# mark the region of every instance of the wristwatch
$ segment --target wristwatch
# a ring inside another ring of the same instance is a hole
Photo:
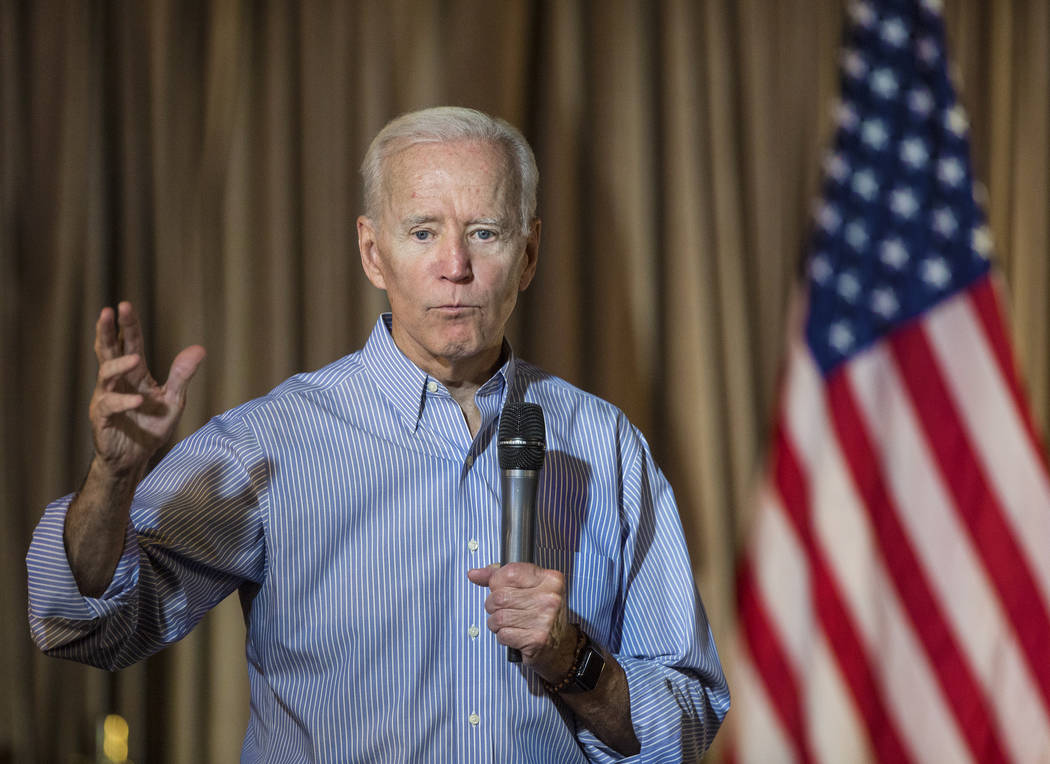
[[[605,660],[601,652],[591,641],[584,631],[580,629],[583,644],[578,653],[571,679],[560,691],[564,693],[586,692],[595,690],[605,666]]]

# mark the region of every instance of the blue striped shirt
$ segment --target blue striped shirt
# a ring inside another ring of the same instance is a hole
[[[467,581],[466,570],[498,562],[500,551],[500,475],[495,442],[501,408],[508,399],[534,401],[544,408],[548,448],[537,496],[536,563],[565,574],[570,617],[620,661],[628,678],[632,719],[645,762],[693,760],[709,745],[729,705],[727,688],[691,570],[673,495],[641,435],[615,407],[513,357],[475,394],[483,424],[472,439],[459,406],[442,385],[412,364],[392,343],[388,315],[381,318],[364,348],[315,372],[297,375],[264,396],[216,417],[173,449],[137,488],[123,554],[108,590],[98,599],[80,596],[65,556],[62,534],[69,496],[47,507],[28,552],[31,628],[38,645],[47,653],[117,670],[185,636],[209,609],[237,590],[245,611],[251,706],[242,762],[568,762],[620,760],[523,666],[512,663],[485,624],[485,590]]]

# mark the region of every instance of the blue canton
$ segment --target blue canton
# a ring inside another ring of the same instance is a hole
[[[822,201],[816,210],[808,270],[809,310],[805,331],[808,343],[825,376],[904,322],[913,319],[943,299],[964,289],[989,271],[990,239],[982,212],[973,195],[972,172],[968,152],[968,124],[947,73],[945,37],[939,0],[887,0],[851,3],[849,43],[843,53],[835,148],[826,161]]]

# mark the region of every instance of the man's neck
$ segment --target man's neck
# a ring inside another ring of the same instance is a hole
[[[489,380],[505,361],[502,344],[500,350],[488,359],[473,359],[467,364],[462,363],[451,365],[440,364],[425,370],[431,376],[442,383],[459,405],[467,424],[471,437],[475,436],[480,428],[481,414],[475,402],[475,395],[482,385]]]
[[[466,421],[471,438],[475,436],[480,428],[481,420],[481,414],[474,400],[475,395],[480,386],[472,382],[467,382],[458,385],[446,383],[446,387],[453,398],[458,403]]]

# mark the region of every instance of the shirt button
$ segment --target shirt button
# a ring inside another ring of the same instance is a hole
[[[436,393],[438,389],[438,383],[432,380],[427,383],[427,390],[431,393]]]
[[[480,722],[480,716],[476,713],[471,713],[468,718],[468,720],[471,725],[476,727]]]
[[[468,633],[471,639],[476,639],[480,632],[479,628],[475,625],[472,624],[468,629]]]
[[[469,540],[467,545],[470,552],[476,552],[479,547],[479,543],[474,539]]]

